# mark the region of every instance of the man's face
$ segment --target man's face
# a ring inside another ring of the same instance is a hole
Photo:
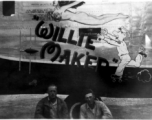
[[[85,99],[88,104],[93,104],[94,102],[94,95],[91,93],[89,93],[85,95]]]
[[[53,6],[58,6],[58,1],[56,0],[53,1]]]
[[[50,86],[48,89],[48,94],[50,99],[56,98],[57,93],[57,89],[56,86]]]
[[[113,34],[118,40],[123,41],[126,36],[126,33],[122,32],[120,30],[118,31],[114,31]]]

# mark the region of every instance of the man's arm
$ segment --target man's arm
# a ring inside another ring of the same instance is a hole
[[[62,110],[62,115],[63,119],[68,119],[69,117],[67,104],[63,101]]]
[[[80,108],[80,119],[86,119],[87,118],[85,112],[84,108],[83,107],[82,105]]]
[[[122,41],[117,41],[114,39],[109,38],[106,36],[102,35],[98,35],[98,39],[97,37],[98,40],[103,40],[112,45],[119,46],[120,46],[121,42]]]
[[[107,37],[116,41],[117,41],[115,36],[111,35],[112,34],[107,33],[106,37],[107,35]]]
[[[34,118],[44,118],[43,113],[43,104],[42,100],[40,101],[39,101],[36,107],[35,114]]]
[[[100,102],[101,104],[100,105],[102,106],[100,106],[103,113],[102,119],[112,119],[113,117],[108,107],[102,102]]]
[[[119,41],[116,36],[113,35],[107,32],[109,31],[106,29],[101,29],[101,35],[105,35],[103,36],[105,37],[112,40],[116,41],[120,42]]]
[[[112,45],[119,46],[120,46],[121,42],[122,41],[118,41],[111,39],[105,37],[103,40]]]

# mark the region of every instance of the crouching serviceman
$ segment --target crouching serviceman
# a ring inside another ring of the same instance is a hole
[[[92,90],[90,89],[89,89],[85,91],[85,97],[86,103],[82,104],[80,108],[80,118],[83,119],[111,119],[113,118],[111,113],[107,106],[101,101],[97,101],[95,100],[95,96]]]
[[[63,100],[57,97],[57,86],[52,84],[53,85],[49,85],[47,90],[48,94],[48,96],[44,98],[39,101],[36,107],[35,114],[35,118],[42,118],[46,119],[44,118],[59,119],[65,119],[69,118],[67,105],[66,104]]]

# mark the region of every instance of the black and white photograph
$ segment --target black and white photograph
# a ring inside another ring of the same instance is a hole
[[[82,1],[78,0],[45,0],[47,1],[33,0],[27,1],[17,0],[7,1],[0,1],[0,89],[0,119],[87,119],[152,119],[152,1],[148,0],[135,0],[131,1],[127,0],[86,0]]]

